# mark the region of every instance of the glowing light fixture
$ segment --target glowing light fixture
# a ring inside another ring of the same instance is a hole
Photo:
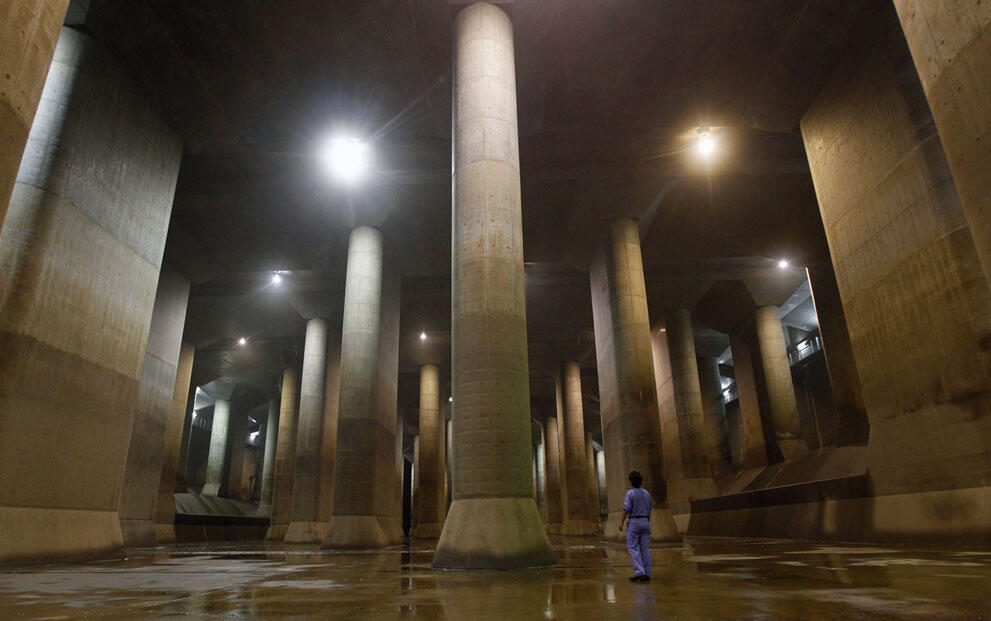
[[[344,184],[351,185],[358,183],[365,177],[371,162],[371,151],[367,144],[356,138],[334,138],[328,142],[324,150],[323,157],[335,177]]]
[[[247,340],[246,339],[245,337],[240,337],[238,340],[238,345],[242,346],[246,345]]]
[[[277,285],[281,283],[282,281],[282,277],[280,273],[279,272],[275,272],[271,277],[271,282],[272,284]]]
[[[421,341],[423,341],[427,339],[427,336],[425,332],[421,332],[420,337],[419,337]]]
[[[449,397],[448,401],[449,403],[453,403],[453,397]]]
[[[777,266],[778,264],[779,269],[785,269],[789,267],[789,263],[786,259],[781,259],[782,260],[779,260]]]
[[[714,151],[715,143],[708,126],[703,126],[698,129],[698,150],[701,155],[708,157]]]

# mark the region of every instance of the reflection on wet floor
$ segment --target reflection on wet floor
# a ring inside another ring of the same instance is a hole
[[[557,567],[520,571],[439,571],[430,567],[433,551],[430,543],[418,542],[384,551],[341,553],[309,547],[258,543],[170,546],[130,551],[126,557],[77,564],[0,570],[0,618],[70,618],[108,616],[118,618],[209,617],[432,618],[588,619],[713,618],[848,618],[852,617],[991,618],[991,555],[988,551],[695,538],[678,547],[655,547],[652,583],[632,584],[627,579],[631,572],[625,547],[581,538],[554,538]]]

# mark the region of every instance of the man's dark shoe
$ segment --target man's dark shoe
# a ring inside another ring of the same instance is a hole
[[[651,577],[647,575],[642,575],[637,577],[637,581],[640,582],[649,582],[651,581]]]
[[[640,582],[644,576],[640,575],[634,575],[628,579],[632,582]]]

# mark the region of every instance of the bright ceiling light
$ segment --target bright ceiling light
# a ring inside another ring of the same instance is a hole
[[[421,341],[427,339],[427,336],[425,332],[421,332],[420,337],[419,337]]]
[[[338,180],[345,184],[352,185],[362,180],[366,174],[371,162],[371,154],[369,146],[365,143],[355,138],[336,138],[329,141],[323,154],[324,158],[332,173]]]
[[[780,259],[777,265],[781,269],[785,269],[789,266],[789,262],[784,259]]]
[[[271,283],[277,285],[281,283],[282,281],[282,275],[277,272],[271,276]]]
[[[698,150],[700,154],[707,157],[707,156],[711,155],[714,150],[715,144],[714,138],[712,136],[708,127],[700,127],[698,130]]]
[[[243,346],[245,345],[247,341],[245,337],[242,337],[238,339],[238,345]]]
[[[453,397],[449,397],[448,401],[449,403],[453,403]]]

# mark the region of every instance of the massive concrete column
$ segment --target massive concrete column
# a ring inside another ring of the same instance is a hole
[[[716,491],[709,462],[709,455],[706,444],[706,429],[691,317],[688,309],[670,309],[664,313],[667,341],[671,368],[675,407],[677,415],[679,444],[681,450],[682,480],[678,483],[684,487],[683,491],[687,500],[715,496]]]
[[[225,461],[227,474],[226,484],[222,486],[226,491],[226,497],[233,500],[249,500],[252,493],[245,489],[244,482],[246,447],[249,412],[243,410],[235,411],[229,418]]]
[[[202,491],[202,495],[214,496],[218,494],[223,481],[224,463],[227,451],[227,441],[229,428],[230,408],[229,398],[218,398],[214,405],[206,472],[206,479]]]
[[[417,499],[416,512],[416,526],[411,532],[412,537],[422,539],[435,539],[439,537],[442,529],[446,510],[443,457],[443,420],[440,408],[440,397],[439,372],[437,366],[428,363],[420,368],[419,425],[419,448],[417,464],[415,495]]]
[[[941,140],[942,125],[932,118],[947,111],[928,110],[925,87],[916,78],[911,56],[893,8],[885,8],[875,28],[848,52],[803,118],[801,127],[869,419],[868,464],[872,494],[868,537],[898,539],[932,539],[991,543],[991,360],[991,291],[980,261],[972,223],[961,202]],[[935,39],[943,50],[960,50],[946,77],[969,65],[966,54],[989,44],[987,35],[962,48],[972,29],[965,22]],[[933,20],[954,19],[960,3],[933,3]],[[972,96],[963,82],[950,90],[964,102]],[[975,69],[969,72],[975,90],[988,79]],[[975,2],[968,5],[973,15],[988,13]],[[929,9],[916,2],[917,11],[929,16]],[[973,122],[987,122],[988,116],[974,115]],[[977,141],[983,132],[975,129],[971,138]],[[988,89],[974,91],[986,98]],[[942,53],[932,60],[943,63]]]
[[[175,389],[182,335],[189,295],[189,281],[166,265],[162,270],[158,283],[134,414],[126,466],[118,506],[121,528],[126,546],[149,546],[157,543],[154,521],[158,490],[161,477],[168,419]]]
[[[288,543],[321,543],[326,533],[327,523],[319,520],[319,508],[321,460],[324,407],[328,333],[328,321],[314,317],[307,322],[304,347],[296,437],[292,520],[283,540]]]
[[[396,494],[401,483],[397,483],[397,424],[396,383],[398,312],[398,287],[394,278],[386,278],[383,269],[383,249],[381,233],[374,228],[360,227],[350,233],[342,334],[338,439],[334,487],[333,514],[324,542],[324,547],[349,549],[383,547],[397,543],[402,537],[401,526],[398,522]]]
[[[282,541],[292,520],[292,502],[295,464],[295,441],[297,417],[297,394],[299,379],[299,373],[294,367],[288,367],[283,372],[281,387],[280,409],[277,438],[270,526],[266,535],[266,540]]]
[[[755,338],[752,320],[747,320],[729,332],[735,380],[739,402],[739,427],[745,449],[741,465],[744,470],[768,465],[768,455],[758,396],[754,356]],[[731,421],[731,434],[733,425]]]
[[[918,0],[895,0],[895,6],[943,147],[985,277],[991,281],[991,142],[991,50],[991,4],[977,0],[956,0],[937,2]]]
[[[703,356],[698,359],[698,367],[704,420],[706,449],[708,458],[713,476],[717,479],[734,471],[730,454],[728,441],[723,430],[723,422],[726,416],[722,385],[718,359],[713,356]]]
[[[758,307],[754,312],[754,320],[760,364],[758,391],[763,397],[761,406],[766,406],[766,420],[771,422],[771,430],[765,430],[781,458],[785,460],[796,458],[808,453],[808,448],[802,437],[796,397],[781,323],[777,307],[771,306]]]
[[[434,565],[444,567],[493,567],[506,568],[552,564],[555,560],[533,499],[530,444],[529,381],[527,355],[522,233],[513,28],[507,14],[491,4],[482,2],[469,5],[456,16],[454,31],[453,165],[452,354],[454,406],[454,499],[435,553]]]
[[[117,503],[130,442],[130,432],[181,153],[181,142],[128,82],[124,73],[89,35],[64,28],[31,132],[0,235],[0,440],[0,561],[37,561],[107,552],[122,545]],[[0,23],[1,32],[22,36],[24,11],[34,11],[48,3],[5,3],[5,9],[21,15]],[[0,137],[3,167],[9,166],[7,148],[18,132]],[[28,37],[26,63],[37,52]],[[9,186],[4,180],[0,202],[5,205]],[[4,98],[10,83],[0,71]]]
[[[0,227],[2,227],[22,156],[45,83],[68,4],[68,0],[7,0],[0,5],[0,69],[0,118]]]
[[[163,462],[159,484],[155,515],[155,531],[159,543],[175,542],[174,520],[175,516],[175,494],[180,461],[181,446],[183,438],[183,430],[187,411],[195,349],[193,344],[182,342],[180,350],[175,382],[169,411],[163,448]]]
[[[567,514],[564,518],[562,526],[562,535],[590,535],[598,532],[597,523],[593,521],[593,499],[590,493],[591,482],[589,477],[582,398],[580,366],[575,360],[562,363],[558,372],[561,377],[564,416],[561,419],[562,425],[563,451],[566,456],[564,462],[564,481],[567,488]]]
[[[680,536],[667,505],[667,493],[664,473],[658,407],[644,277],[637,222],[619,217],[607,223],[607,230],[594,255],[590,267],[590,277],[599,382],[601,423],[606,461],[609,514],[603,535],[608,539],[620,540],[624,537],[617,529],[622,513],[623,498],[628,486],[628,472],[638,470],[644,476],[644,487],[652,493],[655,503],[651,519],[653,541],[680,541]]]
[[[318,522],[329,524],[332,517],[336,455],[337,449],[341,368],[341,341],[339,331],[335,328],[328,339],[327,348],[326,374],[324,382],[324,400],[322,442],[320,465],[320,489],[318,501]]]
[[[271,514],[274,483],[275,462],[279,409],[278,402],[273,398],[268,405],[268,411],[265,429],[265,439],[261,489],[260,496],[259,514]]]
[[[560,437],[558,421],[557,417],[548,417],[545,421],[545,440],[544,444],[545,456],[545,480],[547,515],[546,529],[549,534],[560,534],[563,521],[563,482],[560,464]]]

